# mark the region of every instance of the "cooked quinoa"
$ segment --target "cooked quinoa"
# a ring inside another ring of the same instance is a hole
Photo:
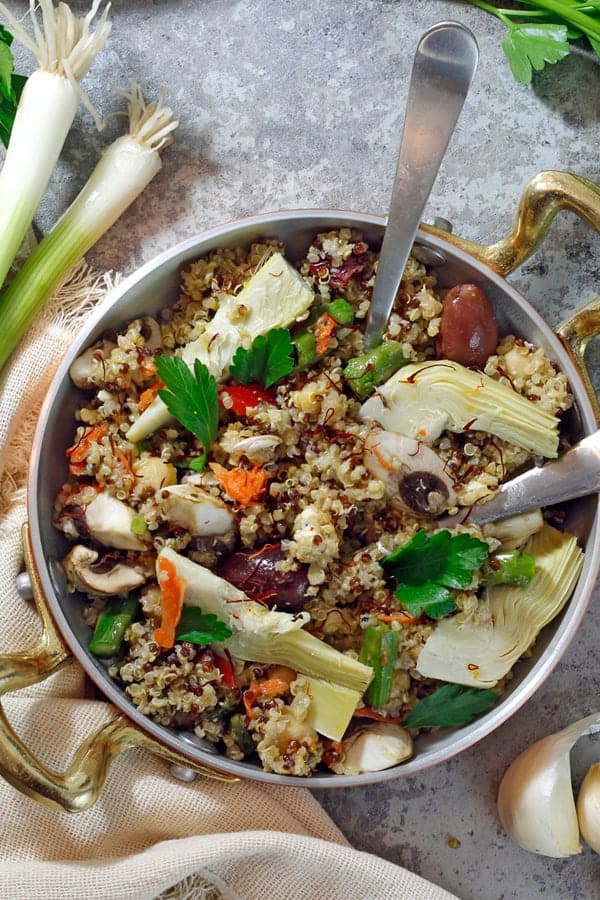
[[[323,737],[310,724],[311,686],[303,674],[283,667],[234,658],[213,642],[203,645],[183,639],[166,648],[157,639],[165,602],[156,573],[157,554],[166,547],[219,574],[235,555],[276,547],[268,595],[258,602],[308,616],[305,630],[349,657],[359,658],[366,628],[386,621],[399,636],[390,697],[369,715],[400,725],[410,710],[440,684],[418,674],[418,655],[437,623],[425,614],[405,621],[381,561],[423,529],[434,533],[437,524],[392,499],[384,483],[365,465],[365,443],[374,425],[361,417],[361,404],[342,375],[347,362],[363,352],[362,332],[377,268],[377,254],[354,230],[342,229],[316,236],[304,259],[294,265],[316,297],[309,315],[290,329],[307,328],[321,306],[341,297],[353,307],[354,323],[336,328],[325,354],[310,367],[294,371],[269,388],[270,396],[236,415],[225,377],[220,392],[218,434],[203,472],[188,466],[204,452],[201,441],[174,420],[134,444],[125,436],[157,391],[156,355],[176,355],[204,332],[225,297],[237,296],[267,255],[286,249],[274,241],[257,242],[248,248],[218,249],[183,269],[178,303],[156,316],[133,320],[118,334],[109,334],[82,358],[77,377],[83,393],[69,459],[71,475],[57,499],[53,521],[72,542],[96,550],[95,568],[108,571],[120,564],[136,586],[114,592],[135,594],[139,608],[118,652],[108,663],[110,674],[138,710],[162,725],[191,732],[216,744],[231,759],[258,758],[267,771],[302,776],[324,767],[343,773],[346,744]],[[467,507],[494,492],[502,481],[536,461],[531,453],[485,432],[468,430],[457,433],[444,431],[431,445],[454,489],[456,507]],[[384,338],[399,343],[406,362],[435,359],[444,299],[431,272],[411,257]],[[573,404],[566,379],[540,349],[513,335],[503,335],[485,366],[485,375],[508,386],[550,414],[560,416]],[[206,536],[170,517],[171,489],[179,485],[194,486],[223,507],[231,525]],[[99,496],[120,500],[130,513],[131,539],[112,543],[110,536],[90,526],[90,509]],[[249,503],[235,502],[218,479],[218,469],[265,472],[265,491]],[[471,585],[454,593],[455,615],[484,621],[489,614],[475,575]],[[80,590],[85,619],[91,629],[110,598],[104,590],[89,589],[72,577],[72,590]],[[493,551],[499,543],[473,525],[462,530],[487,541]],[[278,597],[279,582],[291,585],[287,602]],[[260,688],[267,682],[281,685],[274,694]],[[367,720],[355,717],[347,735]]]

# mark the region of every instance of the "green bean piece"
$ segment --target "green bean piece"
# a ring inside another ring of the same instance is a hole
[[[530,583],[535,573],[535,558],[532,554],[521,553],[517,550],[499,552],[490,556],[484,570],[484,583],[489,586],[503,584],[524,587]]]
[[[89,643],[88,648],[92,654],[100,658],[110,658],[116,655],[119,651],[123,642],[126,630],[132,622],[138,609],[138,601],[135,596],[127,595],[127,596],[110,600],[99,616],[96,623],[94,633]]]
[[[388,701],[391,693],[394,669],[398,654],[398,647],[399,637],[398,633],[382,626],[369,626],[365,629],[362,646],[359,655],[359,661],[373,669],[374,676],[364,696],[365,701],[372,707],[380,707]]]
[[[328,313],[339,325],[344,326],[352,325],[354,321],[354,310],[349,302],[342,298],[337,298],[324,307],[324,312]]]
[[[365,354],[353,358],[348,361],[343,373],[344,378],[355,395],[360,399],[365,399],[375,392],[376,387],[389,379],[397,370],[410,361],[405,357],[400,343],[393,341],[389,341],[381,344]]]
[[[316,335],[311,331],[306,330],[295,336],[293,340],[296,352],[296,369],[303,369],[308,368],[316,362],[320,357],[317,353],[316,346]]]

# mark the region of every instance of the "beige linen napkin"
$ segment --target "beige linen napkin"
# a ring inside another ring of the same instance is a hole
[[[54,812],[25,797],[4,781],[0,781],[0,897],[14,900],[104,898],[176,898],[274,900],[293,897],[314,900],[397,898],[416,900],[451,900],[452,895],[398,866],[353,849],[308,790],[253,783],[223,784],[200,778],[188,785],[174,780],[164,762],[140,750],[122,755],[113,762],[101,798],[89,811],[73,814]],[[14,652],[34,645],[39,632],[36,612],[16,594],[15,578],[22,565],[20,528],[26,517],[24,486],[28,453],[39,407],[55,369],[82,322],[112,286],[110,276],[94,276],[81,265],[31,329],[0,379],[0,652]],[[3,703],[12,726],[45,764],[62,772],[82,740],[109,720],[115,712],[109,704],[84,698],[84,672],[74,663],[43,683],[7,696]]]

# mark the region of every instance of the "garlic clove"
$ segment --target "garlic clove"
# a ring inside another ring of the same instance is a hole
[[[600,854],[600,762],[591,766],[581,785],[577,801],[577,813],[581,834],[586,842],[595,852]]]
[[[533,744],[519,755],[508,768],[501,782],[498,795],[498,810],[501,823],[511,838],[523,848],[532,852],[556,858],[566,857],[580,853],[582,848],[579,839],[579,827],[571,782],[570,751],[579,738],[593,726],[600,725],[600,714],[596,713],[574,723],[556,734],[550,735]]]

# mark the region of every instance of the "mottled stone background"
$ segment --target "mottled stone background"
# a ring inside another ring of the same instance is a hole
[[[164,155],[164,168],[143,196],[88,257],[96,266],[128,272],[170,245],[212,225],[247,214],[292,207],[336,207],[385,212],[395,165],[411,62],[419,34],[438,20],[453,18],[471,26],[482,50],[479,70],[431,198],[426,218],[441,215],[453,221],[456,233],[489,242],[509,231],[523,184],[539,171],[554,168],[572,171],[600,182],[600,65],[582,50],[541,74],[530,88],[514,83],[500,49],[503,25],[465,3],[430,0],[304,0],[113,0],[113,35],[85,82],[90,98],[104,114],[120,105],[106,90],[135,77],[150,94],[163,85],[180,121],[176,142]],[[513,757],[531,741],[600,706],[600,613],[597,599],[576,642],[535,699],[482,745],[422,775],[370,788],[320,793],[321,801],[355,846],[401,863],[468,900],[593,898],[600,894],[600,862],[588,849],[572,860],[552,860],[527,854],[509,842],[496,819],[495,796],[500,776]],[[571,214],[558,217],[543,248],[511,278],[553,325],[599,291],[600,236]],[[114,120],[104,134],[96,134],[87,112],[79,114],[37,222],[45,230],[82,186],[106,139],[119,131]],[[588,761],[600,758],[600,741],[587,738],[573,754],[575,781],[579,780]],[[8,0],[11,8],[25,10],[26,3]],[[452,835],[461,842],[455,850],[447,844]]]

